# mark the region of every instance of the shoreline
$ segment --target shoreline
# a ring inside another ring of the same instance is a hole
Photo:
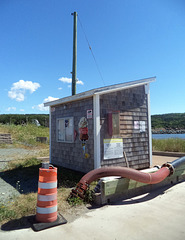
[[[185,129],[177,130],[169,129],[171,130],[161,129],[156,129],[158,130],[152,129],[152,134],[185,134]]]

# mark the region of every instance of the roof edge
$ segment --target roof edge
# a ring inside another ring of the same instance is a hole
[[[130,88],[138,86],[147,84],[155,81],[156,79],[156,77],[149,77],[151,78],[147,78],[134,81],[127,82],[119,84],[112,85],[95,89],[94,89],[84,92],[71,96],[48,102],[44,103],[44,105],[45,107],[50,106],[55,106],[64,103],[75,101],[82,99],[88,98],[93,96],[94,95],[101,95],[112,92],[117,91],[118,89],[122,90],[123,89]]]

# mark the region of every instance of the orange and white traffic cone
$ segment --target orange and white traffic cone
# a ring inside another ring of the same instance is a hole
[[[36,215],[35,220],[32,226],[34,231],[38,231],[42,230],[59,225],[67,223],[67,221],[61,214],[57,214],[57,168],[52,166],[52,165],[42,163],[42,168],[39,168],[39,174],[38,189],[37,204]]]
[[[53,222],[57,220],[57,168],[50,165],[49,169],[41,168],[39,169],[39,173],[38,192],[37,201],[36,220],[39,222],[46,223]]]

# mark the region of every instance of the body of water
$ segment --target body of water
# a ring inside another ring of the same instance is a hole
[[[155,139],[161,139],[176,138],[185,139],[185,134],[152,134],[152,138]]]

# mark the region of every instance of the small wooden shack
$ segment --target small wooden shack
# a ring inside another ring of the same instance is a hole
[[[50,106],[50,162],[55,165],[83,172],[87,172],[93,169],[105,166],[128,166],[132,168],[139,169],[147,168],[151,165],[152,157],[151,121],[150,110],[150,97],[149,84],[155,80],[155,77],[129,82],[95,89],[46,103],[45,106]]]

